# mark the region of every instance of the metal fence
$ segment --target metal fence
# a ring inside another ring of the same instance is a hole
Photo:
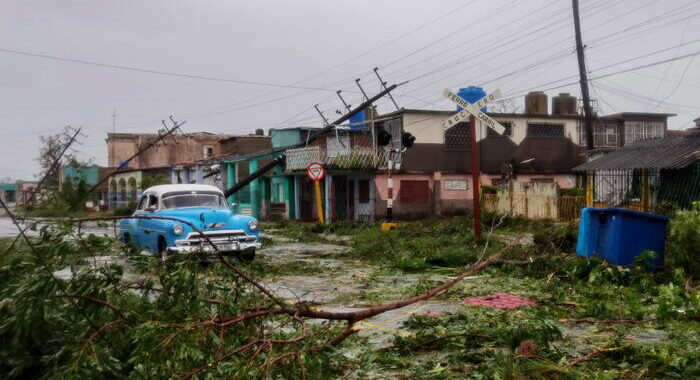
[[[672,216],[676,210],[689,209],[694,201],[700,201],[700,164],[696,164],[684,169],[664,170],[638,169],[630,170],[609,170],[592,172],[586,175],[586,184],[588,200],[588,204],[597,207],[620,207]]]

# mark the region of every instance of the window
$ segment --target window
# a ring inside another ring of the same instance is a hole
[[[625,144],[628,144],[637,141],[646,139],[659,138],[663,137],[664,133],[664,123],[656,121],[625,121]]]
[[[618,147],[618,125],[615,123],[604,123],[604,124],[596,122],[593,129],[594,135],[594,147]],[[586,146],[587,144],[586,133],[585,126],[581,125],[580,128],[580,136],[581,146]]]
[[[209,207],[218,208],[225,207],[226,203],[222,194],[211,192],[187,192],[180,191],[182,192],[174,192],[163,194],[163,209],[172,209],[190,207]]]
[[[203,149],[203,157],[206,158],[213,156],[213,147],[211,146],[204,146]]]
[[[149,198],[147,194],[144,194],[141,198],[137,207],[138,210],[145,210],[148,206],[148,200]]]
[[[369,203],[370,193],[369,180],[359,180],[358,183],[358,194],[359,200],[358,198],[359,203]]]
[[[444,180],[444,190],[454,190],[452,191],[467,190],[468,188],[468,181],[466,180]]]
[[[462,122],[464,123],[459,123],[448,129],[444,133],[444,146],[445,150],[450,150],[461,151],[470,150],[470,127],[468,122]]]
[[[411,180],[401,180],[400,185],[399,198],[402,203],[429,203],[429,181]]]
[[[148,197],[149,201],[148,202],[147,208],[151,208],[157,209],[158,207],[158,196],[157,196],[153,194],[149,194]]]
[[[402,123],[402,119],[395,119],[391,120],[385,121],[384,128],[387,132],[391,134],[391,142],[387,146],[387,148],[395,150],[399,150],[402,148],[401,137],[403,132]]]
[[[564,124],[535,123],[527,123],[527,137],[542,138],[564,138]]]
[[[512,137],[512,123],[510,122],[500,122],[500,123],[505,129],[504,133],[502,135],[497,133],[497,132],[492,129],[487,127],[487,137]]]

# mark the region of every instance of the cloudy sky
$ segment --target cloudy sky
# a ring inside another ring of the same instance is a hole
[[[312,106],[317,103],[330,119],[342,107],[334,92],[341,88],[350,104],[362,100],[354,81],[357,77],[370,93],[380,89],[372,70],[375,66],[389,83],[410,81],[396,90],[398,105],[408,108],[448,109],[453,107],[441,97],[442,89],[481,85],[489,91],[498,88],[521,109],[525,92],[542,89],[552,96],[561,91],[579,95],[570,0],[310,0],[300,1],[148,0],[4,0],[0,2],[0,147],[4,155],[0,163],[0,177],[31,179],[36,175],[39,136],[57,133],[67,125],[81,126],[87,136],[80,139],[79,156],[106,164],[105,134],[112,130],[112,113],[116,110],[117,132],[155,132],[168,114],[185,123],[185,132],[206,131],[234,134],[251,132],[256,128],[321,124]],[[583,33],[592,85],[591,92],[602,114],[626,111],[676,112],[669,124],[672,129],[686,129],[700,113],[700,1],[694,0],[581,0]],[[394,106],[386,100],[380,104],[380,112],[391,112]]]

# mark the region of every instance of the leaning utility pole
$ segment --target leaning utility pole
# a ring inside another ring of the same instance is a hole
[[[392,90],[405,83],[395,84],[385,88],[379,93],[351,110],[336,120],[331,123],[326,122],[325,127],[309,136],[306,142],[302,142],[298,144],[284,148],[283,150],[298,148],[303,147],[317,139],[354,115],[361,111],[392,91]],[[281,154],[259,169],[240,181],[224,192],[225,198],[229,197],[274,167],[285,163],[286,159],[286,154]]]
[[[593,119],[588,86],[587,72],[585,64],[584,47],[582,40],[579,13],[579,0],[572,0],[573,13],[575,29],[576,45],[578,62],[580,77],[580,82],[583,101],[586,134],[587,148],[590,151],[594,149],[593,132]]]
[[[108,174],[89,189],[88,193],[92,192],[109,178],[115,174],[125,165],[135,158],[139,156],[144,152],[155,145],[162,140],[175,132],[185,123],[184,121],[179,123],[177,122],[170,115],[170,119],[174,126],[172,128],[168,129],[167,125],[163,122],[164,127],[161,133],[159,130],[159,137],[149,142],[130,157],[115,168]]]
[[[64,146],[59,154],[54,160],[52,164],[44,175],[38,183],[34,190],[31,194],[26,203],[29,203],[33,202],[35,194],[41,191],[41,188],[48,177],[52,173],[57,170],[63,156],[68,149],[75,141],[78,135],[80,134],[81,128],[78,128],[70,138],[68,142]]]

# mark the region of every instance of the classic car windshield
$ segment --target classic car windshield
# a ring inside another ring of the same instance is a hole
[[[163,194],[162,199],[163,209],[168,209],[192,207],[212,207],[219,208],[226,207],[226,203],[224,198],[220,193],[210,192],[203,192],[189,191],[187,192],[174,192]]]

